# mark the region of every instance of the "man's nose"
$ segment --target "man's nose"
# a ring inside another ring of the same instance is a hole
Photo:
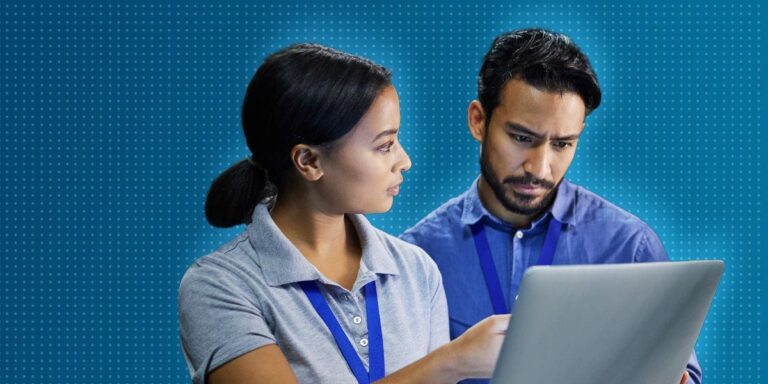
[[[550,164],[551,154],[547,145],[540,145],[533,148],[529,149],[527,159],[526,159],[523,167],[526,172],[541,180],[549,180],[551,175]]]

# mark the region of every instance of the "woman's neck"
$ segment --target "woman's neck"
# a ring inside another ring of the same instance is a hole
[[[304,198],[297,196],[283,195],[278,197],[270,214],[276,225],[303,255],[311,263],[325,276],[347,289],[351,290],[357,276],[361,254],[361,247],[354,226],[350,220],[346,219],[344,214],[329,212],[322,209],[309,198]]]

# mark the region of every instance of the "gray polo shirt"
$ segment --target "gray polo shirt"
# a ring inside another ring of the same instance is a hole
[[[179,309],[181,342],[185,358],[194,383],[204,383],[206,374],[223,364],[243,354],[268,344],[277,344],[285,355],[300,383],[357,383],[328,329],[317,314],[298,283],[302,281],[317,281],[321,291],[364,364],[368,366],[367,322],[363,286],[376,279],[383,336],[386,372],[391,373],[409,364],[449,341],[447,305],[440,274],[435,264],[422,249],[376,229],[361,215],[350,215],[362,244],[362,258],[357,278],[351,292],[324,277],[280,231],[271,218],[266,204],[259,204],[254,211],[253,220],[242,234],[212,253],[196,260],[185,273],[179,288]]]

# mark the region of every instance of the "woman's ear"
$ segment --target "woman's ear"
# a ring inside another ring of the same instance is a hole
[[[291,150],[290,157],[293,164],[300,176],[309,181],[317,181],[322,177],[324,173],[321,166],[319,150],[315,147],[304,144],[296,144]]]
[[[482,143],[486,128],[485,125],[486,116],[482,106],[478,100],[473,100],[469,105],[467,111],[468,126],[470,133],[475,140]]]

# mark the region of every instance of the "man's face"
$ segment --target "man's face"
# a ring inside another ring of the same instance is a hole
[[[585,106],[581,98],[575,93],[552,93],[539,90],[518,79],[511,79],[501,91],[499,104],[494,110],[486,127],[485,114],[477,101],[470,105],[469,117],[472,134],[481,144],[481,171],[484,178],[493,191],[496,199],[510,212],[522,215],[535,215],[547,208],[555,196],[557,188],[573,160],[579,136],[584,126]],[[473,107],[481,111],[473,119]]]

